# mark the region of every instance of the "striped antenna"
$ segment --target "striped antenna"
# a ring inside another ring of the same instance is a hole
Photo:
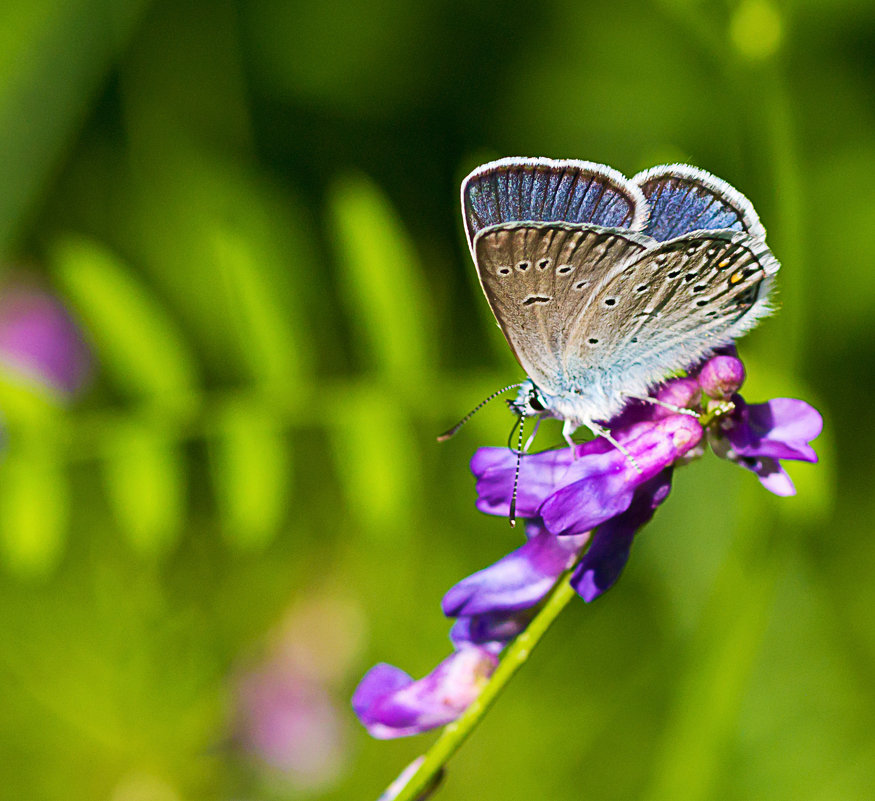
[[[516,523],[516,505],[517,499],[519,478],[521,465],[521,459],[523,452],[523,441],[524,425],[526,417],[525,406],[520,413],[520,415],[517,450],[516,451],[517,456],[515,470],[512,496],[509,513],[509,522],[511,527],[515,527]]]
[[[489,402],[510,389],[519,388],[523,384],[517,383],[518,384],[509,385],[493,393],[485,399],[461,419],[458,423],[448,430],[437,437],[438,442],[442,442],[447,440],[457,433],[460,428],[478,411]]]

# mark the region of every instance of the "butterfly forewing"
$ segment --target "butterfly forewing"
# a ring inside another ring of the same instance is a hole
[[[593,294],[591,302],[582,309],[568,340],[564,368],[571,381],[580,384],[592,379],[592,371],[610,370],[623,378],[631,394],[642,392],[674,371],[698,362],[709,352],[744,332],[768,311],[765,298],[778,264],[763,242],[732,230],[690,234],[658,245],[625,264],[613,268]]]
[[[619,173],[603,165],[580,161],[564,160],[509,158],[483,165],[469,175],[462,184],[462,205],[469,245],[480,230],[495,225],[516,221],[568,222],[640,230],[646,219],[646,204],[641,190]]]
[[[688,165],[665,165],[652,168],[635,176],[631,181],[640,186],[648,202],[650,213],[645,232],[659,241],[665,241],[693,231],[728,229],[745,232],[755,237],[765,237],[765,231],[749,200],[727,183],[705,171]]]
[[[593,296],[606,274],[644,252],[653,242],[640,234],[614,229],[558,223],[509,223],[484,229],[476,236],[474,244],[475,260],[483,289],[499,324],[518,360],[531,379],[545,391],[556,394],[568,391],[569,386],[565,368],[568,339],[592,302]]]

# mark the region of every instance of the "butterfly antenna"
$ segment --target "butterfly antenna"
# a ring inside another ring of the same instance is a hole
[[[520,415],[517,449],[516,452],[517,456],[515,470],[512,495],[509,513],[509,522],[511,527],[515,527],[516,523],[516,504],[517,500],[521,460],[523,453],[523,442],[524,424],[526,417],[525,411],[522,411]]]
[[[518,388],[523,384],[517,383],[505,387],[491,394],[461,419],[458,423],[448,430],[437,437],[438,442],[442,442],[447,440],[457,433],[457,432],[472,416],[489,402],[495,398],[511,389]]]

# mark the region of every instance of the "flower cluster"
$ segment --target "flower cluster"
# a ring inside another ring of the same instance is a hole
[[[521,461],[517,513],[527,519],[525,544],[492,565],[468,577],[449,590],[442,601],[443,612],[456,621],[450,634],[456,650],[425,678],[416,681],[395,667],[380,663],[365,676],[353,697],[354,710],[372,735],[382,738],[405,736],[441,726],[457,718],[475,697],[497,664],[497,654],[525,628],[562,574],[569,570],[572,588],[588,603],[614,585],[626,563],[636,532],[649,521],[670,493],[673,470],[704,453],[706,443],[719,456],[754,472],[766,489],[780,496],[796,492],[780,460],[787,459],[814,462],[818,458],[809,444],[822,430],[820,413],[804,401],[780,398],[761,404],[749,404],[737,393],[746,377],[743,364],[732,349],[707,360],[686,377],[669,380],[650,401],[630,404],[609,426],[622,451],[601,437],[578,445],[524,456]],[[508,516],[517,454],[506,448],[480,448],[470,465],[477,479],[477,508],[488,514]]]

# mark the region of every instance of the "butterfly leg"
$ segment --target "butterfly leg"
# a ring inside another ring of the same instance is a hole
[[[589,426],[596,435],[604,438],[612,445],[619,450],[638,473],[641,474],[643,471],[632,454],[619,442],[612,436],[609,430],[595,424]]]
[[[660,406],[668,409],[675,413],[682,414],[698,418],[699,417],[699,413],[691,409],[680,407],[653,397],[639,396],[629,396],[637,400],[638,400]]]
[[[572,450],[573,459],[576,460],[577,456],[576,444],[573,439],[572,436],[577,427],[570,419],[564,419],[562,432],[564,438]]]
[[[532,444],[538,431],[542,418],[538,417],[536,420],[533,431],[528,438],[523,448],[523,451],[527,452]]]

